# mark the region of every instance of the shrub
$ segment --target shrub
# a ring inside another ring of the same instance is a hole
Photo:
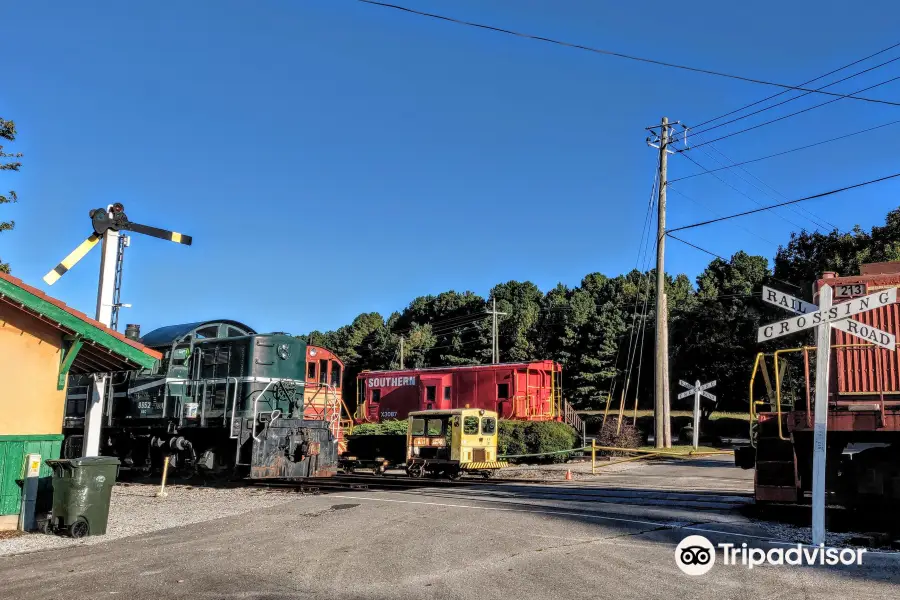
[[[575,446],[577,439],[577,433],[566,424],[557,422],[529,422],[501,420],[499,430],[498,453],[502,455],[535,454],[555,452],[571,449]],[[510,462],[563,462],[569,458],[570,453],[557,453],[545,456],[516,458],[510,459]]]
[[[353,427],[353,435],[407,435],[408,422],[405,420],[389,420],[378,423],[364,423]]]
[[[598,445],[621,448],[639,448],[643,440],[641,432],[630,423],[623,419],[621,427],[617,433],[617,417],[610,417],[601,429],[598,438]],[[601,453],[609,455],[625,455],[625,452],[607,451],[601,451]]]

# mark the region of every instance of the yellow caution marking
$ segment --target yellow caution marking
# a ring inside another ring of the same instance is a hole
[[[100,236],[95,233],[90,236],[77,247],[68,255],[52,270],[45,275],[43,279],[48,285],[52,285],[79,261],[98,243]]]

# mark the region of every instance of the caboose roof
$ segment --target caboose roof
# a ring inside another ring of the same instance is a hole
[[[63,335],[74,336],[81,339],[82,345],[69,368],[69,373],[76,374],[102,373],[152,367],[156,361],[162,358],[161,354],[125,336],[33,287],[10,275],[0,272],[0,302],[25,313],[55,328]]]
[[[361,378],[374,375],[396,375],[416,373],[438,373],[443,372],[447,373],[470,370],[487,370],[517,368],[546,368],[550,363],[557,367],[560,364],[550,360],[538,360],[538,361],[489,364],[431,367],[414,369],[394,370],[366,370],[359,373],[358,378]]]

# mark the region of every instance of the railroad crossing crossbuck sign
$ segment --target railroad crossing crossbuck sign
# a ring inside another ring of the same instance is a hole
[[[892,288],[854,299],[820,310],[819,307],[770,288],[763,287],[763,300],[800,315],[758,328],[758,341],[762,342],[827,323],[850,334],[890,350],[895,349],[896,337],[892,334],[848,318],[848,317],[864,312],[892,304],[897,301],[897,288]]]
[[[833,291],[830,285],[824,284],[819,289],[819,307],[767,287],[763,287],[763,300],[800,315],[761,327],[758,331],[758,342],[766,341],[817,326],[816,343],[816,365],[813,440],[812,497],[812,543],[816,545],[825,542],[825,495],[827,424],[828,420],[830,344],[832,326],[881,347],[892,351],[896,350],[896,337],[892,334],[848,318],[854,315],[897,303],[897,288],[891,288],[832,305]]]
[[[693,447],[697,450],[699,439],[700,413],[700,399],[701,395],[715,402],[716,396],[706,391],[716,385],[716,380],[701,385],[698,379],[693,386],[683,380],[679,380],[679,384],[688,389],[677,396],[678,399],[682,399],[694,394],[693,431]]]

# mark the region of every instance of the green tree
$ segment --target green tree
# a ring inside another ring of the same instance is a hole
[[[0,159],[6,159],[0,163],[0,170],[7,171],[18,171],[22,164],[17,160],[7,160],[21,158],[22,153],[10,153],[5,151],[4,146],[0,143]],[[15,140],[16,134],[15,122],[0,118],[0,140],[5,140],[11,142]],[[10,190],[6,195],[0,193],[0,205],[17,202],[17,196],[15,191]],[[0,233],[14,229],[16,223],[12,220],[6,221],[0,220]],[[0,260],[0,271],[9,273],[9,265]]]

